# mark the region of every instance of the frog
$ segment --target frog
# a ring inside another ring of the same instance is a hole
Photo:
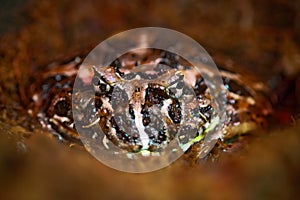
[[[186,144],[190,141],[195,141],[195,146],[200,142],[213,122],[213,114],[212,97],[204,78],[193,66],[181,57],[171,52],[158,49],[145,49],[141,50],[135,50],[126,53],[117,58],[107,66],[98,67],[89,66],[89,78],[82,78],[82,83],[89,82],[89,88],[93,91],[91,96],[85,101],[91,106],[85,113],[86,118],[84,122],[83,128],[89,128],[98,125],[105,134],[103,145],[108,147],[109,142],[128,152],[138,153],[142,151],[158,152],[165,148],[175,138],[179,138],[181,144]],[[42,126],[50,131],[61,141],[82,145],[79,135],[76,130],[72,108],[72,95],[80,100],[84,99],[84,94],[78,94],[73,90],[74,82],[83,61],[83,57],[76,57],[69,62],[50,67],[43,72],[43,76],[31,87],[33,91],[32,102],[28,112],[39,121]],[[267,97],[268,88],[264,83],[245,73],[240,73],[221,64],[217,64],[220,72],[226,92],[226,102],[225,107],[226,117],[222,125],[222,135],[219,140],[223,143],[229,141],[233,142],[236,138],[266,125],[268,116],[272,113],[272,108]],[[182,95],[183,87],[187,92],[186,96],[190,96],[191,100],[187,103],[182,100],[184,95]],[[194,132],[187,136],[185,132]]]

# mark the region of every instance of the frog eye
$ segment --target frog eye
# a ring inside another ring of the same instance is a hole
[[[55,113],[60,116],[67,116],[70,111],[71,107],[70,102],[69,102],[66,100],[61,100],[57,102],[54,107],[54,113]]]

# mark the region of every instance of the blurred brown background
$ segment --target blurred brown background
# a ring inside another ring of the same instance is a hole
[[[12,1],[0,1],[0,132],[0,199],[113,199],[117,198],[132,199],[254,199],[289,199],[297,196],[300,188],[299,138],[300,50],[300,1],[273,0],[263,1],[253,0],[203,1],[191,0],[157,1],[136,0],[128,1],[94,1],[90,0],[80,1],[76,0],[54,1],[16,0]],[[32,80],[31,75],[53,61],[69,58],[78,53],[89,51],[100,42],[113,34],[129,29],[144,26],[156,26],[174,29],[193,37],[214,57],[221,57],[237,66],[246,68],[267,82],[278,98],[275,107],[275,124],[271,124],[269,129],[259,131],[261,137],[245,147],[243,151],[224,155],[219,162],[214,164],[202,162],[192,167],[181,160],[162,170],[147,174],[128,174],[119,172],[104,166],[79,147],[70,148],[53,140],[49,139],[47,131],[41,130],[34,120],[29,118],[25,109],[30,99],[27,89]]]

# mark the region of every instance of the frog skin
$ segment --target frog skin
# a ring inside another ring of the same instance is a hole
[[[90,97],[89,104],[93,105],[92,109],[88,109],[86,112],[85,127],[99,125],[106,136],[105,138],[122,149],[132,152],[139,152],[143,150],[154,151],[160,151],[178,134],[179,126],[185,126],[187,130],[196,130],[194,135],[189,137],[197,137],[204,134],[206,130],[212,122],[212,113],[214,108],[211,104],[211,98],[209,90],[202,76],[182,58],[172,53],[154,49],[148,49],[144,51],[134,51],[126,53],[115,60],[108,66],[98,68],[94,66],[89,66],[90,72],[89,83],[94,95]],[[81,143],[75,128],[72,110],[72,100],[73,84],[83,58],[77,57],[70,62],[54,66],[43,72],[41,78],[31,87],[33,91],[33,101],[29,109],[32,116],[37,118],[43,126],[51,130],[59,139],[77,143]],[[226,118],[222,126],[222,141],[228,140],[266,125],[266,119],[272,110],[267,97],[268,89],[264,83],[253,78],[236,72],[232,69],[228,70],[222,66],[218,66],[226,91]],[[192,88],[195,99],[188,104],[178,100],[183,87]],[[183,144],[191,139],[181,135],[177,135]],[[164,110],[159,117],[153,115],[159,110]],[[80,98],[81,94],[77,94],[75,98]],[[118,100],[122,95],[124,100]]]

